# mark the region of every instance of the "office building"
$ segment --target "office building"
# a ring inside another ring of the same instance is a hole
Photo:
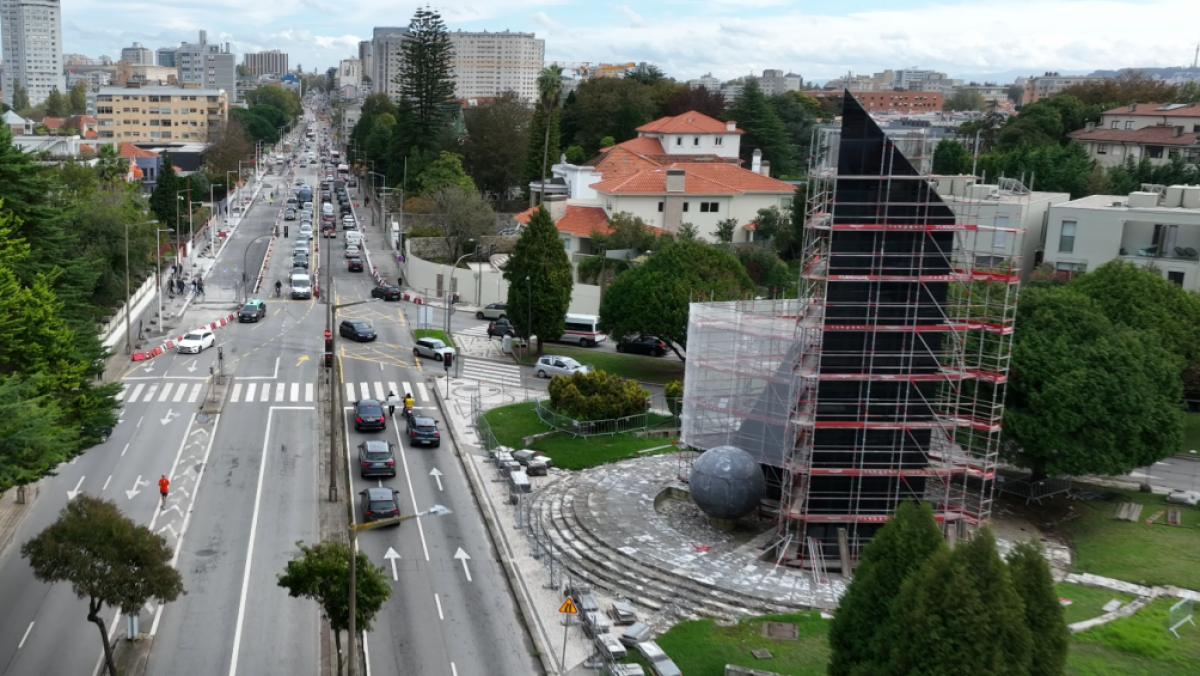
[[[230,92],[220,89],[145,86],[141,87],[103,87],[94,96],[94,110],[88,112],[96,118],[99,141],[125,141],[136,143],[180,140],[198,142],[206,142],[222,128],[227,119]]]
[[[790,91],[800,91],[804,79],[798,74],[775,69],[768,69],[763,71],[762,77],[758,79],[759,85],[764,94],[769,96]]]
[[[1024,89],[1021,104],[1026,105],[1059,93],[1065,88],[1079,84],[1084,84],[1101,81],[1108,78],[1089,76],[1062,76],[1056,72],[1047,72],[1042,76],[1030,77],[1024,84]]]
[[[472,98],[496,96],[507,91],[515,92],[526,103],[533,103],[538,98],[537,77],[544,64],[545,40],[536,38],[534,33],[504,32],[470,32],[458,30],[448,34],[454,49],[452,67],[456,98]]]
[[[174,68],[177,67],[176,58],[178,48],[165,48],[159,48],[156,52],[156,58],[155,65]]]
[[[687,83],[691,89],[696,89],[703,87],[709,91],[717,91],[720,87],[722,83],[720,79],[714,77],[710,72],[701,77],[689,80]]]
[[[229,44],[208,44],[206,31],[200,30],[198,43],[182,43],[176,54],[178,77],[178,82],[183,86],[192,86],[204,89],[220,89],[235,97],[237,77],[235,55],[231,52]]]
[[[336,84],[338,89],[344,91],[348,87],[352,87],[356,93],[361,87],[363,71],[361,59],[343,59],[339,63],[336,79]]]
[[[243,65],[247,67],[253,76],[270,75],[282,75],[288,72],[289,64],[289,55],[278,50],[271,50],[265,52],[243,54]]]
[[[399,100],[401,89],[397,81],[403,64],[402,43],[408,33],[408,27],[375,27],[371,43],[372,61],[372,68],[370,75],[373,84],[372,88],[374,93],[384,93],[393,101]]]
[[[155,65],[153,52],[138,42],[134,42],[132,46],[121,49],[121,61],[133,66],[150,66]]]
[[[20,82],[28,93],[29,103],[34,106],[41,104],[55,87],[62,92],[66,91],[63,69],[61,25],[61,9],[59,0],[0,0],[0,59],[4,64],[2,87],[4,103],[12,105],[13,82]]]

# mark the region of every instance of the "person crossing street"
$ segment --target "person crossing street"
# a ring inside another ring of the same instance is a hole
[[[164,473],[158,482],[158,485],[160,489],[161,501],[161,510],[165,510],[169,491],[170,481]]]
[[[394,409],[400,402],[400,401],[394,390],[388,392],[386,400],[389,416],[394,416]]]

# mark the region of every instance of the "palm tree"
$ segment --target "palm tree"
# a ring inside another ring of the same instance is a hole
[[[102,184],[113,185],[119,178],[125,174],[127,168],[125,159],[120,156],[116,144],[103,144],[98,148],[96,169]]]
[[[554,63],[540,70],[537,80],[537,85],[539,92],[539,104],[545,119],[545,132],[543,158],[541,170],[541,179],[544,185],[548,158],[548,144],[550,132],[552,114],[561,104],[563,85],[562,79],[563,67]]]

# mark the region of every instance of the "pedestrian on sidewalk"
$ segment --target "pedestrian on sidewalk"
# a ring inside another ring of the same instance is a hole
[[[158,482],[161,498],[161,510],[165,510],[168,496],[170,481],[164,473]]]
[[[199,295],[204,296],[204,284],[202,279],[197,279],[197,286]]]

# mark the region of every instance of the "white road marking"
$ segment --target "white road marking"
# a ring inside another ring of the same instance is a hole
[[[128,389],[128,384],[122,384],[121,390],[117,393],[116,398],[115,396],[116,401],[123,401],[126,393]]]
[[[19,644],[18,645],[18,649],[22,648],[35,623],[34,621],[31,621]]]
[[[299,401],[299,383],[292,383],[290,389],[290,402],[294,403]]]
[[[164,383],[160,394],[157,401],[160,403],[166,402],[169,397],[173,387],[174,383],[168,382]]]
[[[182,402],[187,392],[187,383],[181,383],[172,401],[175,403],[179,403]]]
[[[123,449],[121,455],[123,457],[129,448],[131,443],[127,443]]]
[[[143,398],[143,403],[150,403],[153,399],[158,389],[158,384],[151,384],[147,393],[144,399]]]
[[[275,398],[275,402],[280,403],[284,401],[286,385],[285,383],[279,383],[276,385]]]
[[[386,398],[386,394],[383,388],[383,383],[377,381],[373,383],[376,397],[375,398],[380,401],[384,401]]]
[[[102,488],[102,492],[107,489],[107,487],[111,481],[113,475],[109,475],[104,484]]]
[[[420,394],[421,401],[429,401],[430,399],[429,394],[425,385],[422,381],[417,383],[417,388]]]
[[[361,399],[370,399],[370,394],[368,386],[369,385],[365,382],[360,383],[361,395]]]
[[[240,399],[241,392],[243,387],[242,383],[234,383],[231,396],[231,403],[238,403]]]
[[[416,502],[416,494],[414,490],[410,471],[407,462],[404,444],[401,438],[400,425],[393,425],[393,429],[397,439],[406,481],[408,486],[408,492],[413,505],[413,512],[417,513],[421,511]],[[420,517],[416,519],[419,534],[421,541],[424,555],[426,561],[430,561],[429,552]],[[349,453],[349,447],[346,452]]]
[[[345,383],[347,398],[346,396],[347,401],[352,402],[357,400],[355,393],[354,383],[349,382]]]
[[[460,546],[454,556],[455,559],[462,561],[462,566],[468,582],[472,582],[472,577],[467,562],[471,558]]]
[[[440,597],[439,594],[435,593],[435,602],[437,607],[438,615],[440,620],[444,620],[442,605],[440,601]]]
[[[244,625],[246,605],[250,583],[252,562],[262,497],[262,493],[274,407],[268,409],[268,418],[265,425],[264,440],[256,489],[247,548],[246,559],[235,628],[235,632],[229,676],[236,676],[239,656],[242,631]]]
[[[201,393],[203,386],[202,384],[195,384],[188,398],[188,403],[195,403],[198,399]]]
[[[305,403],[312,403],[314,400],[314,385],[311,383],[305,383]]]
[[[145,383],[138,383],[129,398],[129,402],[136,402],[145,387]]]
[[[259,402],[269,402],[270,385],[264,383],[261,388],[260,393]]]
[[[257,383],[248,383],[246,387],[247,391],[246,397],[246,401],[249,402],[253,401],[255,399],[256,389]]]
[[[68,498],[69,501],[74,499],[78,495],[80,487],[84,480],[85,476],[81,476],[74,489],[67,492]]]

